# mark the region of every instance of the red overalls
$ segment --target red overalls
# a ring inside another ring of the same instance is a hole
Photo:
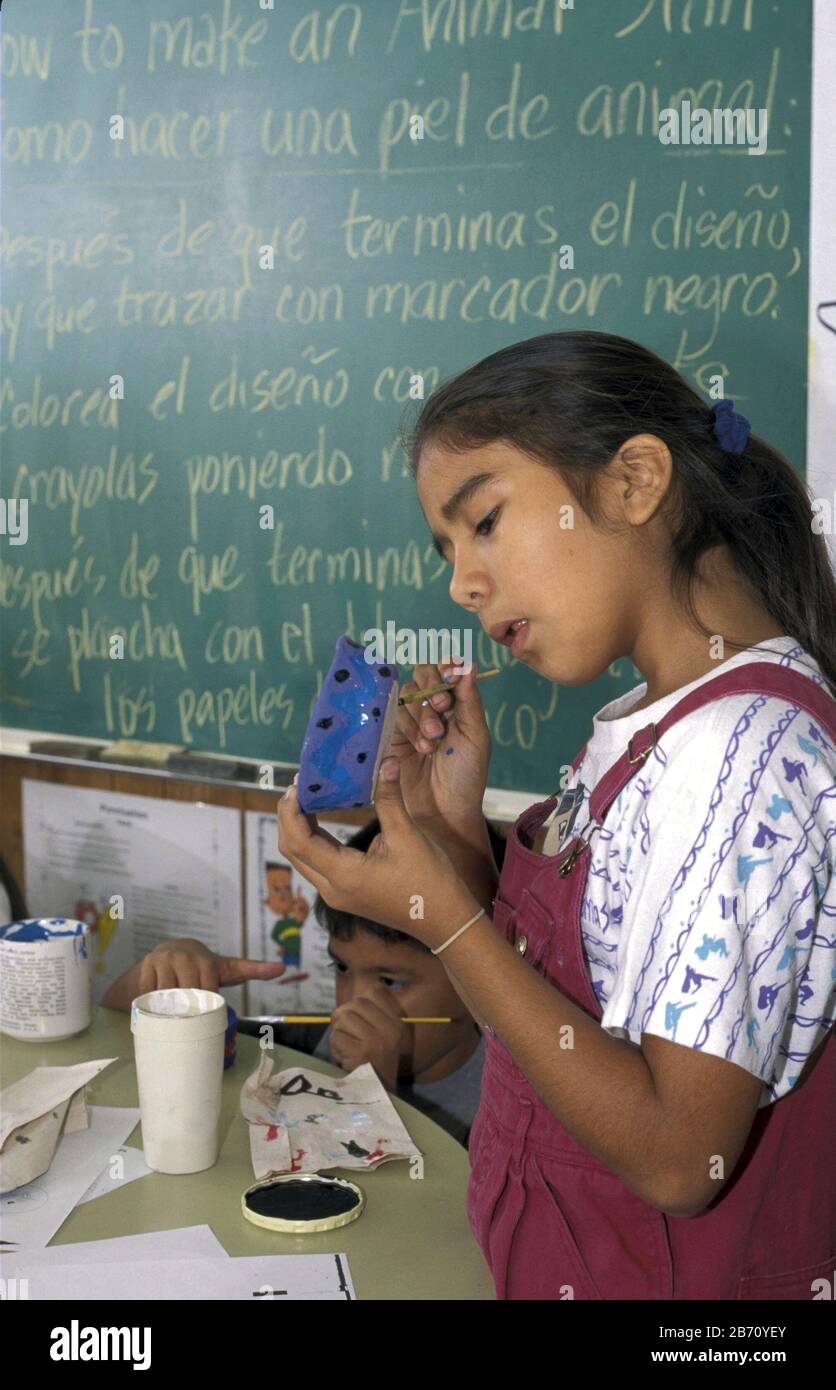
[[[812,1299],[812,1280],[833,1278],[836,1261],[836,1037],[832,1028],[790,1093],[758,1111],[737,1168],[707,1210],[692,1218],[668,1217],[630,1190],[616,1175],[575,1140],[538,1096],[497,1036],[488,1029],[480,1106],[470,1133],[469,1221],[491,1270],[499,1299]],[[586,842],[574,835],[556,855],[545,857],[527,846],[554,807],[557,793],[523,813],[510,832],[494,910],[494,925],[533,967],[594,1019],[603,1017],[584,962],[580,914],[590,857]],[[771,663],[751,663],[710,680],[677,703],[659,722],[634,735],[627,750],[590,793],[590,818],[601,825],[611,804],[667,729],[690,712],[729,693],[771,694],[810,713],[836,741],[836,701],[810,679]]]

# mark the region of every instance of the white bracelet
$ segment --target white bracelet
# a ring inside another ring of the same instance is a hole
[[[439,947],[435,949],[431,948],[431,953],[435,955],[439,954],[451,944],[482,916],[485,915],[485,909],[481,908],[471,919],[460,928],[445,942]]]

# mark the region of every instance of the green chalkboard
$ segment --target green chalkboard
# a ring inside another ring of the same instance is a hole
[[[467,615],[453,606],[397,443],[413,377],[433,383],[507,343],[547,331],[589,327],[637,338],[668,358],[703,391],[717,370],[756,428],[797,462],[805,452],[811,21],[810,0],[576,0],[383,0],[316,6],[301,0],[6,0],[3,10],[1,497],[28,501],[28,539],[2,535],[0,715],[3,725],[89,736],[152,739],[245,756],[296,761],[314,694],[340,633],[377,628],[462,628]],[[494,735],[493,787],[549,791],[587,733],[592,711],[636,681],[625,660],[588,689],[559,690],[518,664],[482,687]],[[767,109],[768,151],[662,144],[658,111],[687,99],[695,106]],[[480,632],[473,653],[481,664],[509,662]]]

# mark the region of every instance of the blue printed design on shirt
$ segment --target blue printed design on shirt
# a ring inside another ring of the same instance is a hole
[[[642,1032],[653,1032],[744,1065],[763,1079],[767,1101],[789,1089],[836,1014],[832,985],[836,977],[836,827],[836,749],[826,733],[807,712],[775,696],[738,696],[734,723],[720,742],[710,744],[710,761],[699,769],[699,796],[685,841],[679,815],[679,844],[653,802],[666,773],[670,755],[685,759],[684,747],[709,723],[710,706],[690,717],[691,728],[676,747],[676,725],[655,748],[641,770],[620,792],[594,842],[582,910],[582,937],[593,986],[606,1018],[609,1001],[617,1010],[604,1025],[638,1040]],[[633,924],[654,896],[649,887],[660,864],[667,887],[656,877],[658,899],[638,931]],[[796,668],[823,687],[825,682],[802,663]],[[780,659],[783,666],[804,654],[796,647]]]

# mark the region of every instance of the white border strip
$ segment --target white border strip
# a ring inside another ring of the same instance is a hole
[[[836,127],[836,10],[833,0],[815,0],[813,36],[810,252],[808,357],[808,427],[807,482],[814,497],[828,498],[831,514],[830,552],[836,568],[836,437],[836,166],[834,134]],[[821,322],[817,311],[820,304],[832,305],[821,313],[830,327]]]

